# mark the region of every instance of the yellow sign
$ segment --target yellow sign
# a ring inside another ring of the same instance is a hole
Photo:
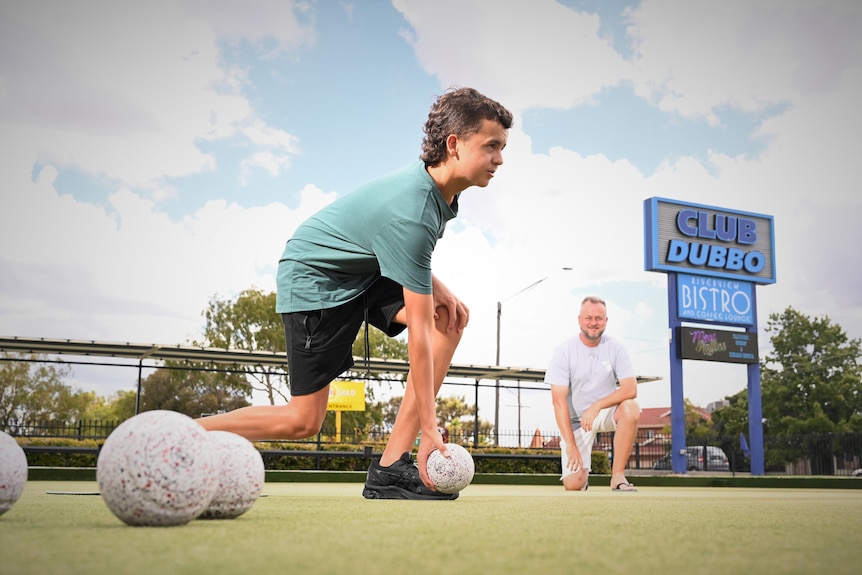
[[[365,411],[366,407],[365,402],[365,387],[364,382],[348,381],[333,381],[330,385],[329,395],[327,409],[331,411]]]

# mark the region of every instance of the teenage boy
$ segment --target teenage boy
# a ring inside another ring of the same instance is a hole
[[[435,399],[470,316],[467,307],[431,272],[431,255],[449,220],[457,216],[459,194],[470,186],[486,187],[504,161],[502,156],[513,117],[503,106],[470,88],[448,90],[433,103],[425,124],[421,158],[412,165],[364,185],[322,209],[301,225],[287,243],[277,270],[277,311],[283,315],[291,391],[291,402],[281,406],[252,406],[198,420],[205,428],[232,431],[251,440],[308,438],[319,432],[326,413],[330,382],[353,365],[352,345],[363,321],[394,337],[406,328],[410,367],[404,396],[389,439],[380,458],[372,461],[362,496],[371,499],[455,499],[458,495],[436,492],[426,472],[427,457],[434,448],[446,454],[436,417]],[[412,447],[421,430],[417,467],[412,460]]]

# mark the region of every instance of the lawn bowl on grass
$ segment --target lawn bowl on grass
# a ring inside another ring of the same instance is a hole
[[[24,451],[14,438],[4,432],[0,431],[0,515],[4,514],[16,503],[23,493],[28,476],[28,463]]]
[[[451,494],[460,492],[470,484],[474,476],[475,466],[472,456],[465,448],[457,444],[447,443],[446,446],[449,457],[443,456],[439,450],[432,451],[427,462],[427,473],[439,492]]]
[[[97,479],[103,499],[111,512],[126,524],[136,526],[171,526],[182,525],[196,518],[206,510],[218,489],[220,468],[217,456],[207,431],[188,416],[172,411],[156,410],[141,413],[125,421],[112,432],[103,445],[97,461]]]
[[[262,457],[252,443],[239,435],[230,432],[213,430],[207,433],[216,451],[220,467],[218,487],[214,496],[207,508],[199,519],[232,519],[238,517],[248,511],[260,497],[265,480],[265,469]]]

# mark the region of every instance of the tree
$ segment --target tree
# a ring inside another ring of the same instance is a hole
[[[380,330],[373,326],[369,326],[369,356],[374,358],[383,359],[394,359],[406,361],[409,359],[407,342],[400,339],[388,336]],[[352,354],[357,357],[364,357],[365,353],[365,344],[364,329],[361,328],[358,333],[353,345]]]
[[[464,396],[458,397],[452,396],[442,397],[438,396],[436,400],[437,413],[440,424],[449,431],[450,441],[458,443],[467,443],[475,434],[475,419],[476,407],[467,403]],[[491,437],[493,433],[493,423],[479,418],[479,437]]]
[[[828,317],[813,319],[789,307],[783,313],[770,315],[766,330],[771,336],[772,350],[761,359],[761,381],[762,413],[765,420],[764,435],[767,445],[765,452],[765,469],[783,469],[786,464],[807,458],[811,463],[814,472],[831,474],[832,463],[831,450],[840,451],[841,447],[832,444],[832,439],[843,434],[857,434],[862,432],[862,385],[860,381],[860,340],[847,338],[840,326],[832,324]],[[749,427],[747,389],[727,398],[728,404],[712,414],[712,425],[718,436],[729,440],[734,454],[742,460],[742,453],[737,439],[740,433],[747,434]]]
[[[88,409],[84,415],[84,419],[106,421],[123,421],[135,415],[136,399],[136,391],[132,390],[121,390],[110,396],[106,397],[98,397],[96,401]]]
[[[221,411],[228,411],[249,405],[247,398],[247,384],[243,373],[223,373],[193,369],[177,369],[178,365],[171,365],[158,369],[141,382],[141,411],[146,411],[159,409],[176,411],[196,418],[206,413],[215,413]]]
[[[285,353],[284,329],[281,317],[275,310],[276,300],[276,292],[265,293],[255,288],[251,288],[241,292],[234,300],[213,297],[202,314],[206,321],[204,332],[204,342],[198,344],[206,347],[235,348],[253,351],[269,351],[275,353]],[[274,405],[277,398],[288,401],[287,367],[285,358],[285,367],[259,366],[246,366],[242,367],[249,382],[250,388],[265,393],[270,404]]]
[[[72,373],[70,367],[62,364],[49,363],[47,357],[36,354],[25,354],[3,353],[0,363],[0,427],[10,433],[18,433],[26,423],[73,423],[79,420],[98,399],[94,393],[73,389],[62,381]]]
[[[714,439],[714,435],[703,412],[693,404],[687,397],[684,401],[684,412],[686,432],[686,442],[690,445],[707,445]]]
[[[747,390],[743,390],[732,396],[725,397],[725,402],[723,406],[712,413],[711,418],[711,427],[719,437],[738,437],[740,433],[748,434],[748,397]]]
[[[783,313],[770,315],[766,330],[771,336],[772,351],[761,361],[761,371],[763,414],[768,423],[770,434],[787,435],[820,432],[839,433],[862,432],[862,371],[860,367],[860,339],[849,339],[840,326],[832,324],[828,317],[813,319],[789,307]]]
[[[381,422],[386,429],[391,429],[395,422],[399,407],[403,399],[403,395],[391,396],[387,401],[378,403],[382,416],[382,420]]]
[[[749,433],[748,420],[748,397],[747,390],[743,390],[732,396],[726,397],[724,405],[712,412],[710,426],[715,436],[722,439],[721,446],[732,462],[735,471],[749,470],[739,437],[741,433],[747,437]],[[767,468],[771,467],[769,457],[776,455],[767,453]],[[776,461],[774,466],[780,467],[780,462]]]
[[[685,436],[687,445],[705,445],[712,444],[715,439],[715,433],[704,411],[700,408],[696,406],[687,398],[684,398],[684,405]],[[662,433],[669,435],[672,433],[672,426],[669,424],[662,429]]]

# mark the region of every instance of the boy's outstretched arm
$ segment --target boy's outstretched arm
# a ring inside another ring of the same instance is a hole
[[[408,351],[410,372],[408,384],[412,386],[418,415],[421,438],[417,459],[420,476],[426,485],[432,486],[426,468],[428,455],[436,448],[445,454],[445,447],[440,433],[437,428],[434,373],[434,348],[435,312],[434,297],[430,294],[418,294],[405,288],[404,293],[406,318],[408,329]]]

